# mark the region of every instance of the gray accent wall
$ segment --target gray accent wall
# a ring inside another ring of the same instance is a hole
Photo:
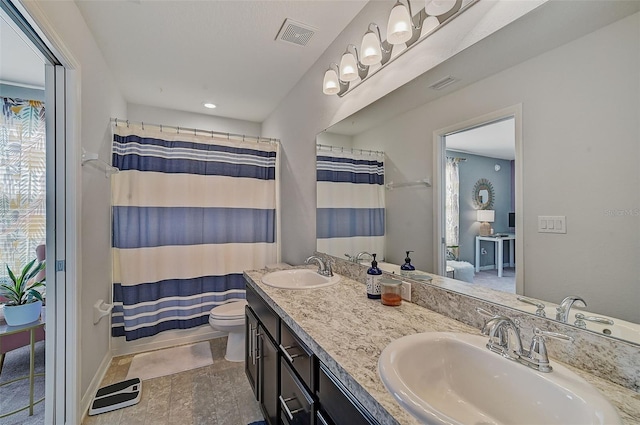
[[[491,182],[494,189],[494,203],[492,208],[495,212],[495,222],[490,224],[496,233],[514,233],[508,229],[508,213],[513,211],[511,207],[511,201],[513,186],[510,161],[506,160],[453,151],[447,151],[446,156],[451,157],[467,158],[465,162],[460,162],[459,166],[460,196],[459,200],[460,212],[459,256],[460,260],[475,264],[475,238],[479,233],[480,224],[477,220],[477,209],[473,202],[472,197],[474,185],[479,179],[484,178]],[[480,256],[480,266],[495,264],[494,259],[494,242],[481,242],[481,248],[485,248],[487,253]],[[509,255],[506,244],[504,261],[508,263]],[[495,171],[495,164],[501,165],[500,171]]]

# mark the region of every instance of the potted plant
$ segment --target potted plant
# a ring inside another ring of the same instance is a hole
[[[5,298],[4,314],[7,324],[11,326],[18,326],[33,322],[40,316],[43,300],[42,293],[37,289],[45,286],[45,278],[39,281],[34,279],[39,272],[45,268],[45,261],[37,263],[35,258],[23,268],[19,276],[16,276],[8,266],[6,266],[10,282],[0,284],[0,297]]]

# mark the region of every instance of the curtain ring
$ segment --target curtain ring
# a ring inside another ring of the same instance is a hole
[[[160,132],[164,131],[163,130],[163,126],[161,124],[160,126]]]
[[[115,118],[115,125],[117,128],[118,124],[118,118]]]
[[[211,137],[214,138],[214,134],[213,130],[209,132],[211,132]]]
[[[144,132],[144,122],[141,122],[141,127]]]
[[[179,126],[175,127],[177,128],[177,134],[181,134],[178,132],[180,131],[180,127]]]
[[[245,135],[242,136],[242,141],[245,142]]]
[[[130,125],[129,120],[126,121],[127,125],[127,128],[129,128],[129,123]]]

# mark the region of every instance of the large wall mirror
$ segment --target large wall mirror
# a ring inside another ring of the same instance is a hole
[[[586,300],[588,314],[611,317],[618,324],[640,324],[640,174],[638,170],[640,147],[640,2],[616,1],[549,2],[318,135],[318,144],[341,147],[343,151],[385,152],[373,161],[383,162],[384,184],[373,180],[368,197],[382,196],[378,203],[363,205],[363,199],[350,195],[355,204],[347,206],[343,195],[335,205],[323,199],[322,209],[368,208],[367,231],[372,239],[360,244],[356,237],[350,247],[329,244],[319,236],[317,249],[340,258],[376,248],[379,259],[401,265],[408,249],[416,269],[433,273],[437,268],[434,229],[438,216],[435,188],[426,183],[441,184],[434,170],[434,132],[516,105],[522,108],[521,188],[522,204],[517,211],[506,206],[495,215],[497,231],[510,230],[522,241],[519,294],[555,307],[567,296],[576,295]],[[476,176],[471,186],[482,176],[498,186],[498,173],[509,173],[510,162],[490,159],[486,173]],[[460,208],[461,231],[478,234],[477,208]],[[640,344],[640,332],[631,325],[622,332],[592,327],[587,323],[589,329]],[[540,231],[540,217],[566,217],[564,233]],[[457,81],[441,90],[430,89],[428,85],[450,75]],[[461,260],[474,266],[473,246],[460,246]],[[473,202],[471,189],[460,190],[460,202]],[[471,149],[454,154],[459,157],[484,156]],[[503,202],[506,195],[496,187],[495,202]],[[518,218],[519,228],[511,228],[514,214]],[[362,221],[356,220],[349,225],[355,229]],[[547,317],[555,319],[553,311],[547,311]],[[469,160],[459,166],[469,168]]]

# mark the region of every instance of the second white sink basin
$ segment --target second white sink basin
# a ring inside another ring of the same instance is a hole
[[[381,354],[378,366],[383,383],[404,409],[426,424],[466,425],[471,424],[555,424],[559,425],[580,424],[622,424],[616,409],[593,387],[583,379],[566,368],[554,362],[552,373],[538,372],[523,365],[506,359],[485,348],[488,337],[466,334],[433,332],[411,335],[396,340],[387,346]]]
[[[314,289],[329,286],[337,283],[340,279],[340,275],[326,276],[320,275],[317,271],[310,269],[288,269],[265,274],[261,279],[264,284],[274,287],[284,289]]]

